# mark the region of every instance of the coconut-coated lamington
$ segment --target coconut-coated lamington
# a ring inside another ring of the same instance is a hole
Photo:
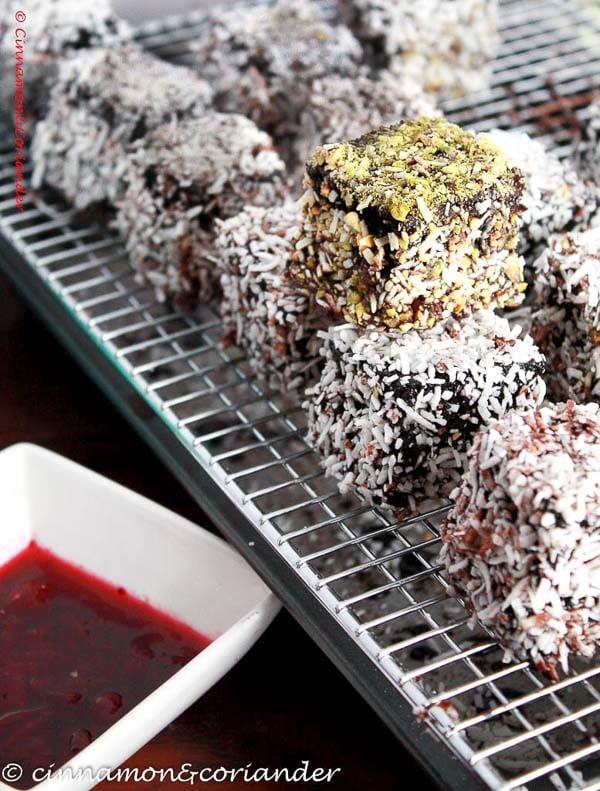
[[[260,128],[266,129],[278,141],[290,134],[295,135],[299,110],[303,109],[312,79],[328,76],[354,76],[362,55],[361,47],[347,27],[331,23],[318,2],[311,0],[278,0],[271,4],[218,8],[210,11],[204,28],[190,46],[192,67],[214,87],[217,108],[226,112],[238,112],[252,118]]]
[[[292,274],[315,291],[318,300],[344,320],[361,324],[382,324],[403,330],[428,328],[450,315],[462,315],[478,309],[518,305],[524,299],[523,260],[516,254],[524,179],[518,168],[510,166],[501,150],[489,138],[466,131],[444,119],[423,117],[380,129],[352,141],[320,146],[307,163],[306,191],[302,199],[304,222],[297,238]]]
[[[136,142],[127,161],[126,190],[117,204],[116,226],[127,247],[133,265],[154,287],[160,299],[171,298],[188,303],[210,299],[218,286],[219,275],[214,252],[215,220],[232,217],[248,205],[270,206],[279,203],[287,193],[283,163],[273,148],[271,137],[242,115],[217,113],[208,111],[200,118],[163,125]]]
[[[548,246],[533,264],[533,275],[531,332],[549,360],[548,384],[551,394],[558,400],[572,399],[578,403],[600,398],[600,227],[583,232],[558,235],[551,238]]]
[[[597,95],[587,109],[585,119],[582,125],[581,137],[576,147],[575,157],[582,175],[584,179],[592,179],[600,188],[600,95]]]
[[[94,47],[109,47],[122,45],[130,40],[132,33],[127,23],[116,15],[109,0],[96,0],[92,4],[75,0],[29,0],[24,4],[16,0],[6,0],[0,3],[0,64],[0,106],[6,112],[13,107],[15,90],[15,47],[20,41],[23,52],[23,76],[25,99],[25,112],[28,122],[37,121],[45,115],[51,90],[56,80],[61,60]],[[20,23],[15,20],[15,14],[25,5],[27,14],[25,22]]]
[[[469,452],[469,467],[459,487],[451,494],[455,504],[441,530],[443,545],[441,557],[456,592],[506,650],[506,659],[530,659],[540,671],[557,680],[559,667],[566,672],[571,658],[578,655],[591,658],[600,644],[600,420],[598,404],[575,405],[573,401],[532,410],[510,412],[477,435]]]
[[[44,183],[59,190],[80,210],[94,203],[106,201],[113,203],[123,194],[126,156],[132,145],[150,130],[170,121],[201,116],[210,104],[213,95],[209,85],[187,68],[163,62],[134,45],[110,49],[91,49],[61,63],[57,82],[52,92],[47,116],[36,128],[32,151],[34,165],[33,184],[36,188]]]
[[[288,269],[293,247],[292,241],[300,221],[299,210],[292,200],[270,208],[248,207],[230,219],[218,223],[217,247],[222,289],[221,313],[227,340],[242,348],[254,373],[274,388],[292,390],[306,385],[317,373],[321,343],[318,330],[327,327],[329,317],[316,303],[313,295],[305,288],[297,287],[289,278]]]
[[[437,499],[447,496],[458,482],[465,467],[467,449],[474,433],[515,406],[539,406],[546,392],[542,376],[545,360],[529,336],[519,338],[519,328],[510,329],[508,321],[487,310],[458,321],[452,317],[429,330],[403,333],[385,328],[361,329],[349,324],[335,326],[322,334],[324,363],[319,383],[307,391],[309,439],[322,456],[326,472],[338,479],[341,491],[354,491],[368,503],[415,511],[424,498]]]
[[[373,67],[384,66],[401,76],[417,79],[427,90],[446,98],[469,94],[487,87],[491,76],[491,61],[495,56],[499,44],[497,0],[337,0],[342,14],[363,46]]]
[[[520,169],[523,174],[525,185],[522,201],[524,208],[518,250],[523,254],[528,265],[539,255],[551,235],[560,231],[584,230],[591,224],[600,208],[600,187],[580,176],[568,160],[562,161],[551,151],[547,151],[539,140],[533,139],[523,132],[495,129],[488,134],[503,151],[511,163]]]

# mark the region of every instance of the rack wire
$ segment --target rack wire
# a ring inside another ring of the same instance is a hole
[[[108,363],[104,385],[113,397],[123,383],[158,416],[164,430],[153,446],[187,458],[187,484],[220,524],[225,524],[253,563],[255,541],[266,547],[261,571],[269,570],[269,582],[299,614],[315,610],[311,625],[323,644],[347,665],[354,680],[380,712],[432,771],[453,756],[444,780],[449,787],[476,780],[493,789],[600,789],[600,666],[575,663],[568,675],[553,686],[525,662],[503,663],[503,651],[481,627],[471,628],[461,603],[447,595],[447,584],[437,559],[444,505],[419,517],[398,521],[385,510],[369,508],[353,497],[340,495],[334,482],[324,476],[316,456],[304,439],[304,413],[299,403],[263,389],[238,349],[222,347],[220,321],[215,306],[204,306],[192,315],[161,304],[135,277],[120,244],[99,220],[75,214],[52,194],[26,198],[24,213],[14,209],[13,155],[6,151],[0,158],[0,226],[4,268],[35,301],[48,321],[67,322],[74,351],[87,349],[93,368],[102,366],[94,347]],[[600,87],[600,4],[562,0],[510,0],[501,4],[502,50],[495,63],[492,89],[476,96],[447,103],[445,110],[453,120],[476,129],[516,126],[542,138],[567,156],[594,89]],[[163,57],[189,61],[186,45],[203,23],[202,13],[149,23],[138,32],[139,41]],[[233,503],[235,519],[225,520],[225,512]],[[385,690],[385,701],[372,691]]]

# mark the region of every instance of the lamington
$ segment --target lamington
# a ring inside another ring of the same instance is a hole
[[[218,222],[217,248],[222,290],[221,313],[227,341],[243,349],[247,356],[252,371],[272,388],[290,391],[303,387],[316,376],[320,357],[321,340],[317,333],[328,325],[328,315],[317,305],[311,292],[292,283],[289,277],[288,268],[293,248],[292,240],[300,223],[299,210],[293,201],[272,208],[248,207],[230,219]]]
[[[278,0],[274,4],[211,10],[202,31],[190,45],[191,55],[189,62],[196,71],[214,87],[217,109],[228,112],[238,112],[249,117],[272,135],[277,143],[296,133],[298,115],[306,100],[312,80],[326,76],[353,77],[363,54],[359,43],[344,25],[331,24],[321,6],[312,0]]]
[[[600,188],[600,96],[599,94],[587,109],[585,119],[582,125],[581,139],[577,143],[575,157],[583,178],[593,180]]]
[[[423,117],[376,130],[352,141],[320,146],[306,164],[306,191],[302,199],[304,222],[296,240],[292,276],[313,290],[319,302],[348,322],[384,325],[406,331],[412,328],[424,329],[449,316],[467,314],[477,309],[513,306],[523,301],[523,260],[517,253],[523,180],[520,170],[510,165],[500,149],[486,136],[473,134],[441,118]]]
[[[508,321],[487,310],[458,321],[453,317],[428,330],[403,332],[382,328],[361,329],[353,325],[334,326],[322,334],[324,362],[320,381],[307,391],[308,439],[322,457],[326,473],[338,479],[341,492],[354,491],[369,504],[387,506],[400,511],[416,511],[421,501],[447,497],[457,484],[466,465],[466,451],[475,432],[515,407],[538,406],[546,393],[543,379],[544,359],[530,337],[519,338],[519,328],[510,329]]]
[[[515,131],[494,130],[489,133],[491,138],[503,151],[511,163],[520,169],[524,177],[525,187],[522,199],[525,210],[521,216],[522,222],[518,250],[523,254],[528,265],[539,255],[550,236],[560,231],[584,230],[593,222],[600,207],[600,188],[590,181],[583,179],[569,161],[561,161],[553,153],[546,150],[540,141],[532,139],[526,133]]]
[[[79,209],[101,202],[114,203],[123,193],[126,156],[132,145],[149,131],[167,122],[202,116],[212,101],[212,92],[208,84],[186,68],[169,64],[158,59],[134,45],[111,49],[97,48],[83,52],[61,63],[56,84],[52,92],[47,116],[36,128],[32,150],[34,169],[32,182],[35,189],[44,183],[58,190]]]
[[[122,198],[117,203],[115,226],[125,242],[133,265],[155,289],[160,299],[172,299],[187,304],[209,300],[218,288],[219,273],[214,253],[215,221],[234,216],[248,205],[271,206],[283,200],[287,192],[283,162],[274,150],[269,135],[258,129],[252,121],[242,116],[208,111],[201,118],[165,124],[130,145],[131,152],[127,159],[126,188]]]
[[[541,671],[557,681],[559,668],[566,672],[573,656],[593,657],[600,641],[600,417],[598,404],[575,405],[572,401],[539,409],[510,412],[477,434],[468,455],[470,464],[460,485],[452,494],[454,505],[441,530],[443,545],[441,558],[455,591],[506,650],[505,660],[528,659]]]
[[[362,43],[373,68],[386,67],[400,75],[418,80],[426,89],[445,99],[471,94],[488,86],[491,75],[491,61],[495,56],[499,46],[497,0],[368,0],[337,0],[342,16]]]
[[[24,4],[13,0],[0,4],[3,19],[0,23],[0,94],[2,108],[12,108],[14,103],[15,85],[15,47],[20,43],[23,48],[23,80],[25,99],[25,113],[28,129],[46,113],[50,92],[57,79],[60,61],[90,48],[120,46],[131,40],[131,31],[127,23],[116,15],[109,0],[99,0],[93,3],[83,3],[78,0],[26,0],[26,18],[21,24],[15,16]]]
[[[533,265],[533,287],[531,303],[531,332],[549,360],[548,384],[550,393],[558,400],[572,399],[578,403],[600,398],[600,227],[583,232],[553,236],[548,246]]]

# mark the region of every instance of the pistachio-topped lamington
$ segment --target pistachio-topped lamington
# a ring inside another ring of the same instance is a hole
[[[430,327],[447,316],[467,314],[476,309],[517,305],[523,298],[522,260],[516,252],[524,178],[518,168],[511,166],[497,145],[489,138],[466,131],[444,119],[423,117],[376,130],[352,141],[320,146],[307,163],[306,192],[303,198],[304,223],[297,237],[293,276],[314,288],[318,300],[348,321],[363,324],[382,324],[403,330]]]

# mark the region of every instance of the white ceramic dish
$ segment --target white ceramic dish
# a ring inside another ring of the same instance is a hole
[[[33,539],[61,557],[134,594],[212,638],[214,642],[64,766],[71,768],[66,777],[53,776],[32,787],[45,791],[83,791],[95,785],[88,775],[77,777],[77,770],[117,767],[167,725],[221,678],[246,652],[269,625],[280,607],[276,599],[240,556],[222,540],[143,497],[53,453],[33,445],[19,444],[0,452],[0,507],[3,519],[0,534],[0,563],[4,563]],[[0,781],[0,790],[14,788]],[[3,765],[10,763],[10,756],[2,756]]]

